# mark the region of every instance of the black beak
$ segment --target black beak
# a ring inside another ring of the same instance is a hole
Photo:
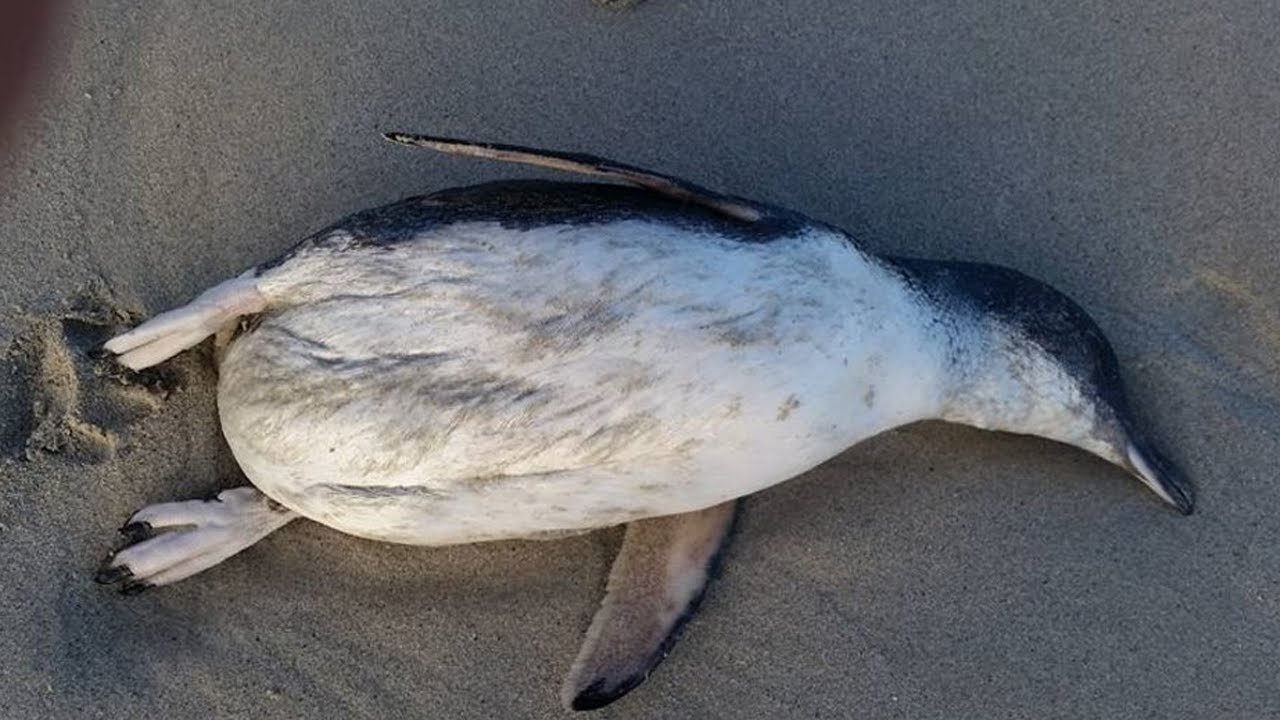
[[[1138,478],[1164,501],[1174,507],[1184,515],[1190,515],[1194,508],[1194,499],[1190,484],[1174,465],[1137,434],[1130,432],[1123,450],[1124,461],[1122,465]]]

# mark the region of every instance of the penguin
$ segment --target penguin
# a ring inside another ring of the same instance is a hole
[[[124,545],[107,558],[95,579],[130,593],[176,582],[215,565],[300,516],[366,539],[431,546],[517,538],[547,538],[625,524],[624,540],[609,576],[605,596],[562,688],[563,704],[578,711],[605,706],[640,684],[666,655],[705,592],[744,496],[790,479],[877,433],[928,418],[1047,438],[1083,449],[1120,467],[1184,515],[1194,508],[1189,482],[1140,430],[1127,404],[1116,355],[1094,320],[1067,296],[1019,272],[995,265],[876,256],[842,230],[780,207],[719,193],[680,179],[593,156],[391,132],[394,143],[462,156],[531,165],[600,178],[606,182],[505,181],[448,189],[356,213],[300,241],[289,250],[106,342],[105,349],[132,370],[153,366],[215,335],[219,419],[227,444],[252,485],[223,491],[214,499],[161,503],[140,509],[123,525]]]

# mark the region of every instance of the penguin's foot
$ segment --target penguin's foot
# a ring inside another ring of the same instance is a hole
[[[104,346],[105,350],[118,356],[119,362],[132,369],[137,370],[155,365],[200,342],[237,318],[259,312],[266,308],[266,298],[258,291],[256,282],[249,273],[212,287],[189,304],[160,314],[133,329],[110,340]]]
[[[222,491],[214,499],[164,503],[148,506],[136,512],[120,530],[126,540],[125,545],[107,558],[95,576],[96,581],[103,584],[119,584],[122,593],[133,594],[154,586],[174,583],[215,565],[253,544],[297,517],[295,513],[275,503],[251,486]]]

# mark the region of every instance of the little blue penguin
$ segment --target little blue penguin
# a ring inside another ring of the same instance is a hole
[[[391,132],[393,142],[449,153],[580,173],[613,182],[504,181],[444,190],[354,214],[300,241],[286,252],[107,342],[106,349],[131,369],[147,368],[215,335],[218,413],[226,442],[252,485],[226,490],[212,500],[163,503],[142,508],[124,525],[125,545],[109,556],[96,578],[130,593],[182,580],[224,560],[300,516],[363,538],[424,546],[554,536],[628,524],[601,604],[561,692],[573,710],[602,707],[640,684],[667,653],[702,596],[732,527],[739,498],[799,475],[864,439],[909,423],[931,419],[1047,438],[1084,449],[1124,469],[1183,514],[1192,512],[1191,488],[1139,430],[1127,405],[1116,358],[1101,330],[1076,303],[1041,282],[1001,266],[876,256],[836,228],[781,208],[715,192],[679,179],[592,156]]]

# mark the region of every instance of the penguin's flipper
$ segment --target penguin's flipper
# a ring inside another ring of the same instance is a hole
[[[266,299],[259,291],[254,278],[246,274],[210,288],[187,305],[159,314],[130,331],[114,337],[104,345],[106,350],[119,356],[118,361],[132,369],[138,370],[155,365],[184,350],[198,344],[207,337],[215,333],[227,323],[241,316],[259,312],[266,308]]]
[[[645,188],[672,198],[701,205],[743,222],[757,222],[766,215],[764,209],[749,201],[722,194],[683,180],[591,155],[544,150],[511,145],[485,143],[397,132],[384,133],[385,139],[401,144],[429,149],[449,154],[530,165],[563,171],[608,178]]]
[[[631,522],[609,577],[605,597],[590,626],[583,645],[562,688],[561,699],[570,710],[587,710],[607,705],[643,682],[674,645],[685,622],[691,617],[701,599],[732,528],[738,502],[735,500],[698,511]]]

